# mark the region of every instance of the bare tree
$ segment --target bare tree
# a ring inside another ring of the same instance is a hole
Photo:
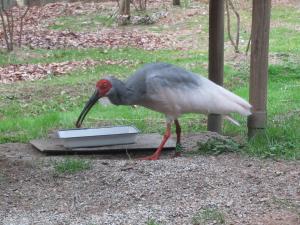
[[[14,21],[13,16],[11,11],[6,9],[6,4],[5,6],[4,0],[1,0],[1,7],[0,14],[2,25],[4,35],[4,39],[6,44],[7,51],[9,52],[13,50],[13,39],[14,25]],[[9,7],[8,5],[7,7]]]
[[[250,37],[249,38],[245,52],[246,56],[247,55],[250,48],[252,36],[252,31],[251,29]]]
[[[18,16],[14,15],[12,8],[13,7],[9,5],[5,5],[4,0],[1,0],[0,16],[1,20],[4,37],[5,42],[7,51],[9,52],[13,51],[14,47],[14,39],[16,32],[15,32],[17,28],[16,24],[19,24],[19,31],[18,46],[21,46],[22,35],[23,31],[23,27],[24,19],[28,12],[30,7],[30,3],[29,1],[23,13],[21,7],[18,7],[18,12],[19,10]]]
[[[118,8],[120,7],[120,1],[118,0],[116,0]]]
[[[239,48],[240,30],[240,16],[236,9],[235,8],[231,0],[226,0],[225,2],[226,7],[227,21],[227,28],[228,36],[232,45],[234,48],[236,53],[239,53]],[[231,24],[230,15],[230,11],[229,6],[234,13],[236,17],[237,22],[237,26],[235,42],[233,39],[231,33]]]
[[[27,6],[23,14],[21,14],[21,10],[19,10],[20,26],[19,31],[19,35],[18,46],[21,47],[22,41],[23,29],[24,19],[29,11],[30,7],[30,5],[27,5]]]
[[[121,0],[119,6],[120,4],[119,9],[119,16],[118,20],[120,25],[125,25],[129,22],[130,16],[130,0]]]
[[[137,11],[145,11],[147,7],[147,0],[133,0],[131,1]]]
[[[180,0],[173,0],[173,5],[176,6],[180,6]]]

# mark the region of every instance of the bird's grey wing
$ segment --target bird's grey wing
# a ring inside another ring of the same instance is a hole
[[[200,78],[196,75],[178,67],[171,65],[154,71],[146,77],[146,98],[142,104],[147,107],[164,113],[169,116],[176,118],[182,113],[182,102],[186,102],[186,94],[195,89],[199,88]]]
[[[128,87],[132,87],[137,88],[141,90],[145,90],[147,83],[149,79],[156,78],[160,80],[159,84],[173,88],[178,88],[176,87],[185,85],[185,87],[192,86],[199,86],[200,80],[200,76],[197,75],[182,68],[175,65],[170,64],[166,63],[150,63],[152,64],[147,64],[138,70],[127,80],[126,84]]]
[[[177,66],[165,63],[153,63],[151,64],[147,64],[138,70],[127,80],[126,85],[127,89],[131,92],[130,97],[130,101],[134,104],[139,104],[148,100],[155,98],[158,93],[162,93],[161,90],[172,89],[177,90],[190,89],[199,87],[201,80],[200,76],[197,75]]]
[[[151,85],[155,85],[163,88],[176,89],[192,89],[201,86],[201,78],[200,76],[188,71],[184,69],[170,64],[166,64],[166,66],[158,70],[153,70],[153,72],[146,77],[146,81],[147,87],[151,87]]]

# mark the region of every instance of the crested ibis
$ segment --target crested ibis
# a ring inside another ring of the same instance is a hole
[[[107,97],[115,105],[139,105],[165,114],[166,118],[166,130],[161,143],[153,155],[143,158],[150,160],[158,160],[164,145],[170,136],[171,132],[171,125],[174,120],[176,128],[177,142],[176,149],[181,149],[180,141],[181,129],[178,118],[181,114],[188,113],[217,114],[223,115],[232,122],[236,122],[228,115],[235,112],[248,117],[251,113],[251,105],[246,101],[240,97],[204,77],[188,71],[177,66],[165,63],[154,63],[147,64],[138,70],[124,82],[113,77],[109,77],[99,80],[96,84],[96,88],[94,93],[86,104],[77,121],[75,126],[80,127],[86,115],[95,103],[102,97]]]

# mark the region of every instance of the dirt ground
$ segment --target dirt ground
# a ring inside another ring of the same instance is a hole
[[[226,224],[300,225],[300,164],[296,161],[283,161],[263,160],[235,154],[224,154],[217,156],[185,156],[171,159],[172,151],[165,152],[163,159],[156,161],[144,161],[129,159],[125,153],[106,155],[73,156],[71,157],[89,158],[92,162],[92,169],[70,174],[66,173],[60,174],[55,173],[54,162],[61,159],[65,156],[46,156],[40,153],[28,144],[0,144],[0,224],[7,225],[30,225],[71,224],[90,225],[94,224],[127,225],[147,224],[152,218],[159,224],[173,225],[198,224],[192,221],[202,209],[212,209],[223,214]],[[183,142],[186,151],[194,149],[198,141],[207,138],[207,133],[184,136]],[[217,220],[213,219],[202,224],[219,224]]]

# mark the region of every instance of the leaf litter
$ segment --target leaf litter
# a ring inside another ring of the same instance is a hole
[[[101,3],[85,3],[77,2],[75,3],[51,3],[41,7],[37,6],[31,7],[29,12],[24,20],[22,40],[22,44],[34,48],[56,49],[67,48],[86,48],[103,47],[107,48],[126,47],[133,47],[151,50],[170,47],[170,42],[169,38],[150,33],[145,31],[141,32],[133,29],[126,29],[98,27],[96,31],[90,32],[82,32],[53,30],[49,29],[49,25],[53,24],[56,18],[64,16],[70,16],[85,15],[97,12],[100,14],[106,7]],[[1,29],[0,34],[1,39],[0,46],[4,48],[5,44],[3,31]],[[19,14],[19,9],[15,7],[11,10],[16,19]],[[19,30],[16,30],[15,43],[19,37]],[[20,20],[15,20],[15,27],[19,27]],[[25,11],[25,8],[20,10]]]
[[[125,65],[131,63],[126,60],[114,60],[116,61],[110,60],[99,61],[93,60],[86,60],[84,61],[68,61],[56,63],[36,64],[23,64],[9,65],[5,67],[0,67],[0,83],[9,84],[18,81],[30,81],[37,80],[52,76],[60,76],[71,72],[78,69],[83,70],[94,66],[106,64],[107,65]]]
[[[135,28],[126,29],[114,28],[98,27],[96,31],[85,31],[79,32],[68,30],[53,30],[49,29],[49,25],[53,24],[58,17],[67,16],[71,16],[88,15],[94,13],[99,13],[104,12],[109,15],[114,13],[115,9],[111,4],[97,3],[84,3],[80,2],[70,3],[57,2],[44,5],[45,6],[32,6],[24,19],[23,24],[22,45],[33,49],[37,48],[50,49],[67,49],[98,48],[96,47],[106,48],[133,47],[148,50],[153,50],[163,48],[168,48],[174,43],[167,37],[163,37],[157,34],[153,34],[146,31],[142,32]],[[41,64],[29,64],[11,65],[0,68],[0,83],[9,84],[17,81],[36,80],[52,76],[57,76],[66,74],[77,69],[84,69],[91,66],[95,66],[101,63],[112,64],[113,61],[101,62],[90,60],[84,61],[69,61],[57,63]],[[27,9],[14,7],[11,11],[16,19],[14,22],[16,28],[20,26],[20,21],[17,16],[23,13]],[[4,34],[0,27],[0,48],[5,48]],[[14,40],[17,44],[19,36],[19,29],[15,29]],[[120,64],[119,60],[114,63]]]

